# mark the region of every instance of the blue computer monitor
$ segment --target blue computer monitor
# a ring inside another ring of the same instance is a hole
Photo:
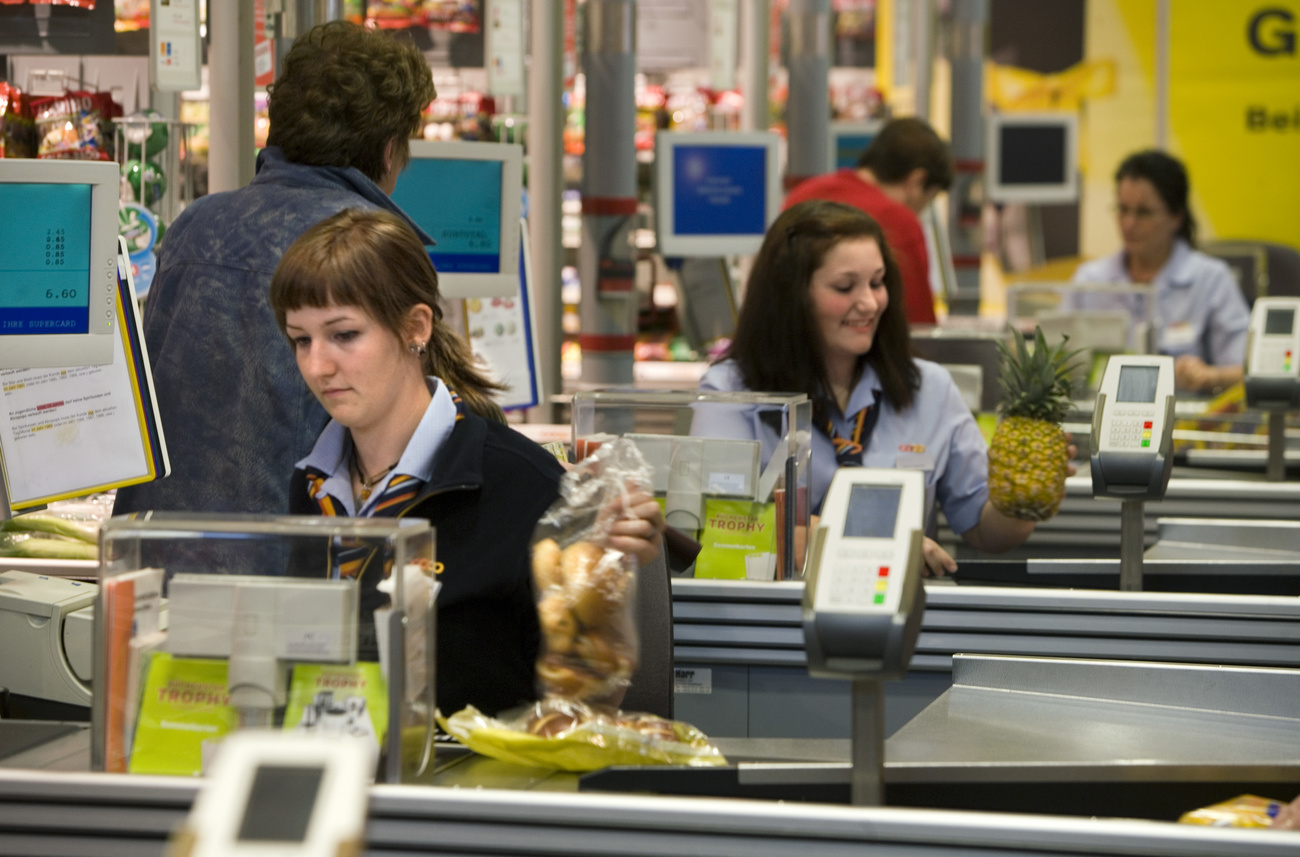
[[[779,213],[781,200],[778,134],[768,133],[702,132],[698,133],[660,132],[656,136],[655,171],[657,248],[662,255],[672,257],[697,257],[756,253],[760,246],[767,228]]]
[[[487,297],[512,294],[519,289],[519,230],[522,188],[522,147],[514,144],[457,141],[449,142],[411,141],[409,163],[399,177],[391,198],[438,243],[430,249],[443,296],[452,298]]]
[[[51,159],[0,159],[0,212],[6,213],[4,229],[0,229],[0,369],[104,365],[112,360],[116,314],[119,169],[115,162],[79,161]]]
[[[995,113],[989,116],[985,183],[987,197],[994,202],[1014,202],[1032,204],[1066,203],[1078,200],[1078,127],[1076,114],[1060,112],[1028,112],[1024,113]]]
[[[859,157],[872,142],[883,126],[883,121],[837,121],[830,124],[828,137],[830,149],[829,162],[833,170],[856,167]]]

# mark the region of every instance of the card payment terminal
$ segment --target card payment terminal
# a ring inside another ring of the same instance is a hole
[[[862,468],[841,468],[836,471],[827,494],[819,524],[813,535],[803,601],[803,615],[808,667],[812,675],[882,679],[900,676],[906,669],[916,644],[924,602],[921,574],[925,489],[923,472],[911,470]]]
[[[1109,358],[1094,408],[1091,439],[1091,470],[1094,496],[1133,500],[1150,500],[1163,498],[1171,473],[1175,390],[1173,357],[1160,355],[1119,355]]]
[[[220,744],[211,773],[201,789],[186,822],[175,832],[168,857],[358,857],[364,849],[364,829],[368,803],[368,785],[373,772],[369,748],[363,741],[347,737],[311,735],[273,730],[250,730],[231,733]]]
[[[1290,297],[1258,298],[1252,309],[1249,329],[1244,384],[1247,404],[1252,407],[1274,410],[1288,410],[1300,407],[1300,326],[1297,322],[1300,311],[1300,298]]]

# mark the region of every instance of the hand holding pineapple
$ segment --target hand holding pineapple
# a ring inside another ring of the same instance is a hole
[[[1055,514],[1064,496],[1064,485],[1071,455],[1069,438],[1059,425],[1070,409],[1072,359],[1078,352],[1066,352],[1066,337],[1055,347],[1048,346],[1041,328],[1036,328],[1034,349],[1029,352],[1022,338],[1017,337],[1015,351],[1000,345],[1003,358],[1002,383],[1005,395],[1001,407],[1002,417],[989,449],[989,480],[990,500],[995,509],[1003,515],[1023,521],[1045,521]]]

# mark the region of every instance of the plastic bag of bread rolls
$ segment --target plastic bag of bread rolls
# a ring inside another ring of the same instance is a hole
[[[532,564],[542,640],[536,671],[543,696],[586,701],[605,701],[618,696],[638,663],[638,637],[634,617],[636,558],[605,546],[620,503],[635,488],[650,491],[652,472],[633,443],[620,438],[605,444],[561,479],[560,497],[538,523],[533,545]]]
[[[706,736],[692,725],[647,714],[625,712],[561,698],[552,698],[490,718],[471,706],[438,721],[446,732],[477,753],[505,762],[570,771],[590,771],[614,765],[679,765],[706,766],[725,765],[728,761]]]

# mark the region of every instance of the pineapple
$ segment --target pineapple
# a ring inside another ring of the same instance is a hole
[[[1000,409],[1002,418],[995,432],[989,451],[989,480],[990,498],[995,508],[1004,515],[1024,520],[1043,521],[1055,515],[1063,496],[1068,460],[1068,440],[1060,425],[1070,406],[1072,359],[1078,352],[1065,351],[1066,337],[1054,348],[1049,348],[1041,328],[1036,328],[1033,352],[1027,350],[1023,337],[1016,336],[1016,352],[999,343],[1003,361],[1001,379],[1005,396]]]

